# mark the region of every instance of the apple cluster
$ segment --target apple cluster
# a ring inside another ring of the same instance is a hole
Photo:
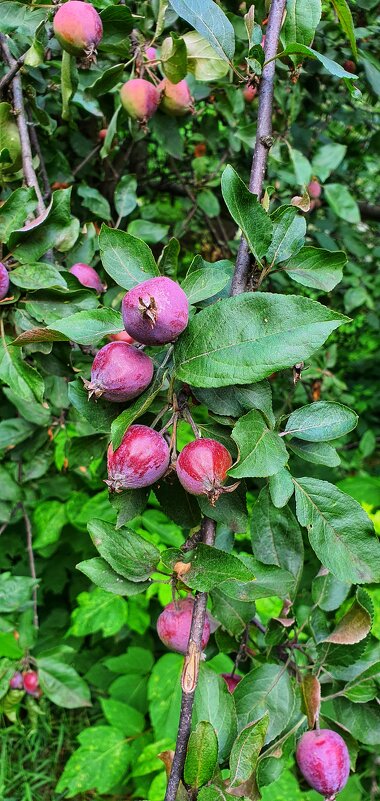
[[[39,680],[38,673],[33,670],[23,671],[25,672],[16,671],[9,681],[10,690],[23,690],[28,694],[36,698],[41,698],[42,692],[39,686]]]

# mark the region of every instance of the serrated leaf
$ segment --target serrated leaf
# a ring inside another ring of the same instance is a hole
[[[335,402],[323,401],[318,401],[306,406],[301,407],[293,412],[289,417],[285,429],[286,434],[296,434],[298,439],[314,442],[333,440],[348,433],[356,427],[358,422],[358,417],[354,411],[343,405]]]
[[[271,242],[273,225],[271,219],[259,202],[257,196],[251,193],[231,165],[227,165],[223,173],[221,183],[222,194],[232,217],[241,229],[249,247],[256,259],[260,261],[267,251]]]
[[[22,226],[25,221],[35,208],[37,201],[34,188],[21,187],[12,192],[0,208],[0,241],[6,243],[12,232],[14,230]]]
[[[380,581],[380,544],[374,534],[372,523],[360,505],[350,497],[328,482],[310,478],[293,479],[295,486],[297,515],[299,522],[308,529],[310,543],[321,562],[340,580],[360,584]]]
[[[289,675],[280,665],[266,664],[249,672],[236,687],[233,696],[238,717],[238,726],[240,731],[249,724],[260,719],[265,713],[269,713],[269,725],[265,740],[267,744],[283,731],[291,717],[294,705],[294,692]]]
[[[111,524],[101,520],[92,520],[88,525],[88,529],[93,542],[100,554],[111,566],[115,571],[125,578],[133,582],[139,582],[149,578],[158,563],[160,556],[158,549],[134,531],[123,528],[118,530]]]
[[[99,244],[102,263],[105,270],[119,286],[127,290],[144,281],[158,275],[157,267],[151,250],[147,244],[140,239],[126,232],[109,228],[103,224],[99,236]]]
[[[269,715],[267,711],[259,720],[249,724],[241,730],[232,747],[229,761],[230,767],[230,775],[228,789],[238,788],[240,792],[235,792],[234,795],[250,797],[252,789],[256,789],[256,770],[258,758],[264,744],[269,724]]]
[[[120,597],[103,590],[96,586],[91,592],[81,592],[77,598],[78,606],[72,612],[71,628],[69,630],[70,634],[76,637],[82,637],[102,630],[104,637],[115,635],[126,624],[128,617],[128,607],[126,601]]]
[[[211,592],[212,608],[213,614],[231,636],[237,636],[243,632],[247,623],[251,620],[255,613],[255,606],[254,602],[248,602],[238,601],[228,596],[219,588],[215,587]]]
[[[13,232],[9,239],[9,246],[15,259],[22,263],[35,263],[52,247],[61,252],[65,252],[72,248],[78,238],[80,225],[78,219],[72,216],[70,210],[71,188],[53,192],[52,200],[46,211],[32,222],[26,223],[24,227]]]
[[[132,596],[136,594],[144,592],[150,586],[150,582],[133,582],[129,581],[114,571],[108,563],[103,559],[99,557],[95,557],[81,562],[76,565],[76,568],[87,576],[94,584],[107,592],[122,596]]]
[[[267,426],[263,417],[260,412],[253,410],[240,419],[234,427],[231,435],[239,448],[239,460],[237,466],[232,468],[228,471],[229,475],[235,478],[250,477],[263,477],[275,474],[287,463],[289,457],[284,443],[277,432],[271,431]]]
[[[243,582],[254,582],[254,576],[244,564],[239,557],[201,543],[193,550],[186,554],[186,560],[191,566],[184,577],[185,584],[192,589],[207,592],[219,585],[225,580],[233,578]],[[168,549],[161,554],[161,559],[168,568],[173,569],[176,562],[183,561],[184,554],[176,549]]]
[[[352,645],[364,639],[370,631],[373,618],[373,604],[369,595],[363,589],[359,588],[356,594],[356,598],[350,608],[339,622],[331,633],[323,640],[339,645]]]
[[[358,59],[358,54],[353,20],[350,8],[345,0],[332,0],[332,3],[341,25],[342,29],[347,36],[355,59]]]
[[[194,258],[184,279],[181,283],[182,289],[186,294],[191,305],[212,297],[225,288],[231,280],[233,271],[233,266],[230,261],[225,260],[212,264],[206,261],[199,255]]]
[[[269,478],[269,489],[272,502],[276,508],[282,508],[287,504],[294,492],[294,486],[292,480],[290,471],[285,467],[283,467]]]
[[[119,729],[108,726],[93,726],[81,732],[79,736],[80,748],[69,757],[56,789],[59,794],[67,790],[66,796],[72,798],[83,792],[96,790],[102,794],[111,791],[122,779],[125,774],[131,759],[131,746],[127,743],[123,734]]]
[[[300,579],[303,567],[303,544],[302,535],[299,525],[290,508],[286,506],[281,509],[276,508],[272,503],[269,495],[268,488],[263,488],[254,507],[251,524],[252,550],[258,560],[267,565],[276,565],[288,571],[294,578],[296,586]]]
[[[337,467],[340,463],[340,459],[339,455],[334,447],[328,443],[322,442],[307,442],[293,437],[287,444],[289,449],[300,458],[312,464],[322,464],[331,467]]]
[[[248,383],[261,380],[275,371],[283,369],[306,359],[320,347],[333,330],[348,320],[345,316],[331,311],[317,302],[298,296],[287,296],[256,292],[222,300],[196,315],[175,346],[174,352],[177,378],[198,387],[217,387]]]
[[[287,45],[286,49],[277,55],[277,57],[281,57],[285,55],[302,55],[310,58],[319,60],[326,70],[335,77],[345,78],[351,81],[358,77],[357,76],[344,70],[340,65],[310,47],[300,44],[292,43]]]
[[[218,760],[218,742],[217,737],[212,725],[208,721],[204,720],[199,722],[194,730],[191,732],[187,748],[186,758],[184,770],[184,781],[193,788],[198,789],[212,779]]]
[[[41,688],[47,697],[54,703],[59,706],[69,709],[91,706],[89,688],[73,667],[50,657],[39,657],[37,661],[37,666]]]
[[[235,47],[235,36],[233,26],[219,6],[212,0],[170,0],[170,4],[176,13],[187,22],[207,40],[223,60],[231,61],[234,55]]]
[[[197,688],[195,694],[193,712],[192,725],[197,726],[198,722],[206,720],[211,724],[218,738],[219,758],[221,762],[227,758],[236,735],[236,715],[233,697],[229,692],[223,678],[206,665],[201,663]]]
[[[281,31],[281,41],[286,45],[295,42],[310,46],[314,38],[316,29],[320,21],[322,8],[320,0],[288,0],[286,7],[286,15],[285,22]]]
[[[297,208],[292,207],[281,207],[272,215],[273,230],[272,239],[266,255],[266,259],[269,264],[274,265],[286,261],[300,251],[303,245],[306,232],[306,222],[304,217],[298,214]]]
[[[347,261],[347,257],[343,251],[337,251],[333,252],[309,246],[305,246],[285,264],[282,266],[282,270],[288,274],[291,278],[301,285],[325,291],[330,291],[342,280],[343,274],[343,268]]]

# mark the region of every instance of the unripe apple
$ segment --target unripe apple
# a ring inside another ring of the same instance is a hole
[[[204,438],[200,438],[191,442],[184,447],[178,457],[176,465],[176,471],[180,482],[186,491],[197,496],[206,495],[213,504],[223,492],[222,488],[227,479],[227,472],[232,464],[232,459],[228,450],[216,440]]]
[[[168,604],[158,617],[157,624],[157,633],[162,642],[170,649],[182,654],[186,654],[190,632],[194,601],[193,597],[190,596]],[[208,616],[206,612],[201,644],[202,651],[206,646],[210,636],[210,625]]]
[[[250,84],[243,89],[243,95],[246,102],[249,103],[253,102],[253,101],[257,94],[257,87]]]
[[[145,51],[146,58],[150,61],[155,61],[157,58],[157,49],[151,46],[149,47],[147,47]]]
[[[307,187],[310,198],[315,199],[319,198],[321,194],[322,190],[320,183],[315,179],[313,179],[308,185],[308,187]]]
[[[84,263],[76,263],[70,268],[69,272],[73,274],[83,286],[95,289],[99,293],[106,291],[106,285],[102,283],[101,279],[95,269]]]
[[[226,684],[230,693],[233,693],[236,687],[243,677],[235,674],[234,675],[223,673],[221,675],[225,681]]]
[[[76,56],[91,55],[95,50],[102,38],[103,28],[101,19],[97,11],[90,3],[82,2],[79,0],[70,0],[62,5],[61,5],[54,17],[53,26],[55,35],[64,50],[72,55]]]
[[[23,685],[25,690],[28,694],[33,695],[36,691],[38,687],[39,681],[38,672],[31,670],[23,673]]]
[[[20,671],[16,671],[9,681],[9,685],[11,689],[15,689],[19,690],[24,688],[23,676],[21,672]]]
[[[123,107],[130,117],[144,124],[154,115],[157,110],[160,100],[160,93],[154,85],[145,79],[136,78],[128,81],[124,84],[120,91],[120,96]]]
[[[4,264],[0,262],[0,301],[7,297],[8,292],[9,288],[9,275],[7,270]]]
[[[176,282],[164,276],[159,276],[148,280],[138,285],[127,292],[122,301],[122,313],[124,325],[127,332],[139,342],[148,345],[161,345],[172,341],[178,337],[187,326],[189,305],[186,294]]]
[[[299,768],[307,782],[311,787],[325,797],[326,801],[334,801],[336,794],[340,792],[347,783],[350,767],[349,753],[345,742],[341,736],[332,730],[323,729],[305,732],[300,739],[297,746],[296,757]]]
[[[160,111],[161,110],[169,116],[184,116],[193,110],[193,102],[188,85],[185,79],[176,84],[171,83],[166,77],[159,85],[158,89],[161,93]]]
[[[98,133],[98,140],[102,143],[105,139],[107,135],[108,129],[106,128],[102,128]]]
[[[149,385],[153,376],[153,363],[150,357],[131,345],[123,342],[111,342],[100,349],[94,359],[91,370],[91,381],[84,382],[90,394],[97,398],[101,397],[112,402],[124,402],[139,396]]]
[[[125,331],[121,331],[123,332],[117,332],[119,333],[109,335],[108,338],[111,341],[119,341],[124,342],[128,344],[135,344],[135,340]]]
[[[145,425],[132,425],[126,432],[119,447],[114,451],[111,444],[108,450],[108,478],[106,482],[112,491],[119,492],[125,489],[134,489],[149,486],[159,480],[164,474],[169,466],[170,456],[168,444],[161,434]]]

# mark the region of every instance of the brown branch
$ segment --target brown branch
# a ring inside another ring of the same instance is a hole
[[[2,96],[6,88],[11,82],[19,70],[23,65],[26,56],[26,52],[16,60],[13,65],[5,75],[4,75],[0,81],[0,96]]]
[[[179,725],[176,743],[176,747],[165,796],[165,801],[176,801],[177,792],[182,776],[186,756],[187,746],[190,734],[192,713],[195,692],[197,684],[200,659],[201,655],[201,642],[206,612],[207,598],[207,593],[197,593],[195,599],[189,641],[182,674],[182,698]],[[215,540],[216,523],[205,516],[202,525],[202,542],[212,546]]]
[[[13,109],[16,116],[21,145],[23,169],[24,177],[26,185],[35,189],[37,200],[37,208],[39,216],[45,211],[45,207],[38,181],[33,165],[33,160],[29,136],[27,118],[24,103],[22,85],[20,75],[16,72],[12,79]],[[10,52],[5,35],[0,33],[0,43],[5,63],[11,68],[15,67],[16,62]]]
[[[265,43],[265,62],[260,83],[257,131],[252,163],[249,187],[250,191],[260,198],[262,194],[263,181],[268,157],[269,150],[272,144],[272,117],[273,89],[275,69],[275,59],[286,0],[272,0],[270,8]],[[237,257],[234,275],[230,294],[234,296],[246,291],[249,274],[250,262],[250,253],[246,240],[242,237]]]

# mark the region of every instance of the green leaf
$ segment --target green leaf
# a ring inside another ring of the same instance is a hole
[[[320,0],[287,0],[285,22],[281,31],[281,40],[285,46],[295,42],[306,45],[310,45],[314,38],[316,29],[320,21],[322,8]]]
[[[269,725],[265,739],[266,743],[270,742],[284,730],[292,715],[295,701],[293,688],[288,672],[283,670],[283,666],[268,663],[249,672],[237,686],[234,692],[234,697],[238,720],[239,731],[253,722],[258,720],[267,713],[269,714]]]
[[[183,159],[184,153],[184,140],[179,127],[179,123],[175,118],[171,118],[164,114],[158,111],[152,119],[151,126],[155,136],[161,146],[165,152],[177,159]]]
[[[100,554],[111,566],[120,575],[132,582],[139,582],[149,578],[158,563],[160,556],[158,549],[134,531],[126,529],[117,530],[110,524],[100,520],[92,520],[88,525],[88,529],[93,542]]]
[[[32,329],[21,334],[14,341],[14,345],[22,346],[26,344],[35,342],[64,341],[70,340],[85,345],[94,345],[106,336],[123,330],[123,326],[120,313],[106,307],[77,312],[65,318],[60,322],[54,322],[54,325],[48,328]]]
[[[119,729],[108,726],[93,726],[81,732],[78,738],[80,743],[79,749],[72,754],[66,764],[56,789],[59,794],[67,791],[66,795],[71,798],[80,793],[97,790],[101,794],[110,792],[122,779],[125,774],[131,759],[131,747],[126,741],[124,735]]]
[[[61,252],[65,252],[72,248],[79,235],[79,220],[71,215],[70,208],[71,188],[53,192],[52,200],[46,211],[32,222],[28,223],[21,229],[14,231],[9,240],[9,247],[12,251],[14,258],[23,263],[34,263],[52,247]]]
[[[294,487],[290,471],[286,467],[282,468],[276,473],[269,478],[269,489],[272,502],[276,508],[282,508],[288,503],[294,491]]]
[[[355,224],[360,222],[360,213],[358,205],[354,198],[346,186],[342,184],[325,184],[324,189],[326,198],[330,206],[337,216],[349,223]]]
[[[50,657],[40,657],[36,660],[41,688],[45,694],[52,702],[61,707],[69,709],[91,706],[89,688],[73,667],[55,659]]]
[[[220,523],[224,523],[232,532],[236,533],[245,532],[248,524],[248,518],[246,498],[246,487],[244,483],[238,487],[231,493],[222,494],[214,506],[209,502],[206,496],[199,496],[198,499],[199,506],[203,514]]]
[[[124,63],[119,64],[115,64],[106,69],[102,73],[98,73],[97,77],[91,85],[85,90],[95,97],[98,97],[113,89],[122,79],[124,71]]]
[[[114,571],[108,563],[103,559],[99,557],[95,557],[81,562],[76,565],[76,568],[87,576],[91,581],[94,584],[107,592],[122,596],[132,596],[139,593],[145,592],[150,585],[147,581],[138,583],[129,581]]]
[[[302,534],[298,523],[289,507],[278,509],[273,505],[267,488],[263,488],[254,507],[251,524],[252,549],[257,559],[268,565],[276,565],[288,571],[295,578],[295,586],[299,582],[302,574],[304,553]]]
[[[29,7],[19,2],[10,2],[4,1],[1,6],[1,33],[8,34],[17,31],[17,33],[25,36],[32,37],[39,24],[46,19],[46,9]]]
[[[106,158],[109,154],[112,148],[113,142],[117,132],[118,117],[122,108],[120,104],[115,111],[110,121],[107,129],[107,133],[102,147],[100,151],[100,155],[102,159]]]
[[[34,533],[33,542],[33,546],[38,549],[54,544],[59,540],[61,532],[67,521],[65,505],[56,500],[48,500],[37,503],[33,513],[33,527]]]
[[[297,183],[303,186],[308,184],[311,179],[312,175],[312,168],[309,160],[305,157],[301,151],[295,149],[288,146],[293,167],[293,168]],[[286,16],[286,21],[288,18]]]
[[[13,392],[15,392],[19,399],[31,403],[37,402],[42,404],[45,387],[44,382],[41,376],[23,357],[19,349],[15,347],[4,337],[0,342],[0,378],[2,382],[10,387]],[[20,419],[20,423],[24,422]]]
[[[256,789],[256,771],[258,758],[264,744],[269,724],[269,715],[267,712],[258,720],[249,724],[241,730],[232,747],[229,761],[230,767],[229,789],[235,788],[239,788],[239,796],[244,795],[250,796]]]
[[[273,224],[274,226],[272,240],[266,255],[267,262],[272,265],[285,261],[299,252],[303,245],[306,232],[306,221],[304,217],[298,214],[297,208],[291,207],[284,207],[283,211],[281,207],[272,217]]]
[[[328,482],[310,478],[293,479],[295,485],[297,516],[300,524],[307,527],[310,543],[321,562],[340,580],[359,584],[380,581],[380,544],[374,535],[372,523],[362,508],[357,502]]]
[[[65,273],[58,271],[53,265],[40,263],[24,265],[12,270],[10,277],[12,283],[19,287],[36,291],[40,289],[55,288],[59,287],[64,289],[68,289],[65,277]]]
[[[345,145],[333,142],[329,142],[329,143],[320,147],[317,151],[312,161],[312,165],[313,173],[324,183],[329,176],[339,165],[343,160],[346,154],[347,146]]]
[[[197,314],[179,340],[174,349],[177,378],[195,386],[214,387],[241,384],[263,379],[274,371],[284,369],[306,359],[321,346],[330,333],[349,318],[328,309],[317,302],[298,296],[287,296],[256,292],[222,300]]]
[[[137,198],[136,194],[137,186],[137,179],[132,175],[124,174],[116,186],[114,194],[114,202],[117,213],[122,218],[127,216],[137,207]]]
[[[339,580],[323,567],[317,577],[313,580],[312,587],[312,595],[313,603],[316,604],[325,611],[332,611],[339,608],[342,605],[350,591],[351,586],[348,582],[343,582]]]
[[[260,412],[253,410],[240,419],[234,427],[231,435],[238,446],[239,452],[239,461],[237,465],[229,470],[229,475],[235,478],[250,477],[262,477],[273,475],[287,463],[289,457],[284,442],[276,432],[270,430]]]
[[[118,448],[121,442],[125,432],[134,421],[148,410],[154,400],[161,390],[166,379],[167,372],[159,368],[156,372],[153,380],[147,389],[125,410],[112,422],[111,429],[112,444],[114,449]]]
[[[120,528],[145,510],[149,493],[149,487],[133,490],[125,490],[119,493],[112,493],[109,499],[113,508],[117,511],[117,521],[116,528]]]
[[[11,193],[0,208],[0,241],[6,243],[13,230],[19,228],[33,211],[36,205],[36,197],[34,188],[30,188],[20,187]]]
[[[251,193],[231,165],[227,165],[223,173],[221,183],[222,193],[230,214],[241,229],[250,249],[259,263],[267,251],[272,239],[272,221],[259,202],[257,196]]]
[[[182,288],[186,294],[190,304],[195,304],[199,302],[212,297],[225,288],[231,280],[233,271],[233,266],[230,261],[224,260],[212,264],[207,262],[199,255],[194,258],[184,279],[181,283]]]
[[[219,586],[220,590],[233,599],[240,601],[248,602],[275,595],[281,598],[286,598],[294,589],[294,578],[288,570],[284,570],[273,565],[262,565],[264,564],[248,554],[241,552],[240,557],[241,560],[255,577],[254,581],[245,582],[232,578],[222,581]]]
[[[96,188],[88,186],[87,184],[82,184],[77,187],[77,193],[82,199],[82,204],[85,208],[90,210],[95,217],[104,220],[109,221],[112,215],[110,206],[108,200]]]
[[[286,434],[296,434],[298,438],[305,441],[314,442],[333,440],[346,434],[355,428],[358,422],[358,417],[355,412],[339,403],[326,401],[317,401],[294,411],[289,417],[285,429]]]
[[[284,51],[278,54],[277,57],[296,54],[319,60],[326,70],[335,77],[344,78],[352,80],[358,77],[344,70],[340,65],[310,47],[301,44],[293,43],[292,44],[288,44]]]
[[[157,276],[158,272],[153,255],[149,247],[140,239],[128,233],[118,230],[108,228],[102,225],[99,237],[100,253],[104,269],[119,286],[127,290],[152,277]]]
[[[218,739],[219,758],[221,762],[227,758],[236,735],[236,715],[233,698],[228,690],[224,679],[205,664],[201,664],[197,688],[195,693],[192,724],[195,728],[200,721],[208,721],[215,731]]]
[[[162,44],[160,56],[163,71],[168,80],[174,84],[178,83],[186,77],[188,71],[187,62],[187,49],[184,39],[176,33],[171,33],[170,38],[166,38]]]
[[[356,704],[343,697],[339,697],[326,703],[322,703],[322,715],[338,723],[356,739],[360,742],[369,745],[380,745],[380,708],[377,702],[362,704]]]
[[[10,447],[14,447],[18,444],[29,438],[35,430],[35,427],[28,422],[28,421],[21,418],[12,418],[0,422],[0,450]]]
[[[73,636],[82,637],[102,630],[105,637],[111,636],[117,633],[126,624],[128,616],[128,607],[126,601],[122,598],[96,587],[91,593],[83,592],[77,597],[78,607],[73,611],[70,632]]]
[[[166,478],[162,479],[154,486],[153,491],[166,515],[178,525],[185,528],[191,528],[195,526],[200,522],[201,512],[198,503],[198,499],[186,492],[175,476],[170,475]],[[175,504],[173,504],[173,497],[175,497]]]
[[[176,13],[207,40],[222,59],[227,61],[231,61],[234,55],[235,47],[235,36],[233,26],[219,6],[212,0],[170,0],[170,4]]]
[[[337,467],[340,463],[340,458],[335,448],[328,443],[320,442],[306,442],[293,437],[287,444],[289,449],[300,458],[312,464],[321,464],[332,467]]]
[[[110,432],[112,422],[117,412],[113,405],[105,401],[100,398],[96,400],[89,398],[88,392],[81,381],[78,379],[68,384],[68,397],[70,402],[79,413],[82,416],[88,421],[96,432],[101,433],[106,433]]]
[[[155,663],[150,677],[148,686],[149,710],[154,732],[156,737],[169,737],[176,741],[181,700],[181,685],[180,680],[183,664],[183,658],[177,654],[166,654]]]
[[[124,57],[130,54],[130,50],[129,35],[133,29],[134,21],[130,9],[126,6],[116,6],[112,5],[105,8],[101,11],[101,18],[103,26],[103,35],[98,47],[99,50],[119,56]]]
[[[4,572],[0,574],[0,613],[10,613],[28,607],[31,603],[32,590],[37,585],[37,581],[25,576],[12,576],[10,572]]]
[[[10,659],[20,660],[24,656],[24,652],[16,640],[13,632],[0,632],[0,657],[6,657]]]
[[[191,732],[187,748],[186,759],[184,769],[184,776],[185,782],[193,788],[197,789],[211,780],[216,769],[218,758],[218,740],[214,728],[208,721],[204,720],[199,722],[195,729]]]
[[[342,280],[343,274],[343,268],[347,261],[347,257],[343,251],[337,251],[333,252],[309,246],[305,246],[282,267],[282,270],[288,274],[294,280],[301,285],[325,291],[330,291]]]
[[[183,35],[187,51],[187,61],[188,71],[193,74],[197,81],[206,81],[218,80],[226,76],[228,72],[229,66],[225,59],[221,58],[213,47],[207,40],[196,31],[189,31]]]
[[[78,74],[76,64],[76,60],[74,56],[70,55],[67,51],[63,50],[62,54],[61,69],[61,83],[62,105],[61,115],[63,120],[68,121],[70,120],[70,103],[76,91],[78,83]]]
[[[255,613],[255,606],[254,602],[248,602],[238,601],[228,596],[216,586],[211,592],[212,610],[213,614],[231,636],[239,636],[244,630],[247,623],[251,620]]]
[[[236,387],[232,386],[209,390],[198,388],[194,391],[195,397],[211,411],[219,415],[226,416],[239,417],[249,410],[254,408],[261,411],[268,423],[274,426],[275,420],[272,408],[272,393],[269,381],[262,381],[249,385]]]
[[[355,31],[351,11],[346,1],[347,0],[332,0],[332,3],[341,25],[342,29],[347,36],[355,59],[358,59],[358,54],[355,35]]]
[[[193,550],[186,554],[186,562],[190,563],[191,567],[186,573],[186,585],[193,589],[207,592],[219,585],[225,580],[233,578],[243,582],[254,582],[254,576],[244,564],[239,557],[201,543]],[[168,568],[172,569],[175,563],[179,561],[184,561],[184,555],[181,551],[174,549],[168,549],[161,554],[161,559]]]
[[[152,244],[156,244],[162,241],[167,236],[170,226],[141,219],[136,219],[129,223],[128,228],[128,234],[140,239],[140,241],[148,242]]]
[[[158,260],[158,267],[161,274],[168,276],[175,280],[177,276],[178,266],[178,259],[180,251],[180,242],[174,237],[172,237],[163,249]]]
[[[125,737],[132,737],[142,732],[145,727],[145,721],[144,717],[140,712],[129,705],[113,698],[100,698],[100,703],[105,717],[108,723],[122,732]]]

